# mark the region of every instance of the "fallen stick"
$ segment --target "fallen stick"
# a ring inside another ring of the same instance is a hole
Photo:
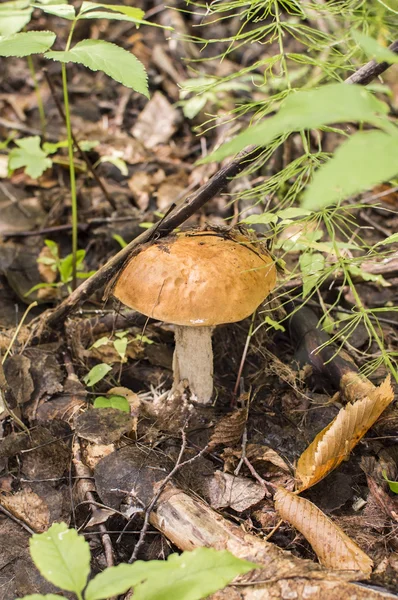
[[[212,600],[270,600],[291,598],[313,600],[324,598],[331,600],[375,600],[398,598],[390,594],[351,583],[355,576],[354,572],[329,571],[310,561],[295,557],[290,553],[245,531],[217,513],[202,501],[195,499],[174,484],[169,482],[158,498],[149,515],[149,522],[181,550],[192,550],[198,547],[211,547],[221,550],[227,550],[236,556],[259,564],[263,567],[241,578],[239,582],[212,596]],[[150,506],[170,467],[165,467],[163,459],[152,450],[148,452],[129,446],[102,459],[97,466],[95,473],[96,488],[103,502],[118,511],[123,505],[130,506],[133,500],[140,506]]]

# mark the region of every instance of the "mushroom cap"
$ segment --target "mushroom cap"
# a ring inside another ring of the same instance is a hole
[[[167,237],[149,246],[131,259],[117,280],[113,293],[124,304],[149,317],[182,326],[214,326],[218,324],[236,322],[248,317],[262,302],[274,287],[276,282],[276,270],[273,259],[260,247],[250,242],[248,238],[240,234],[231,239],[215,232],[203,232],[185,233]]]

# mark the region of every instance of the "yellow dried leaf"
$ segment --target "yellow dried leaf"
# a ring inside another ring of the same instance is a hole
[[[372,572],[373,562],[370,557],[366,554],[336,525],[313,504],[309,501],[283,489],[279,488],[275,496],[275,508],[283,519],[287,521],[303,535],[311,545],[321,564],[330,569],[359,572],[362,578],[368,578]]]
[[[368,381],[366,386],[362,383],[357,386],[363,390],[364,395],[354,403],[350,403],[340,410],[335,419],[317,435],[311,444],[303,453],[299,459],[296,471],[296,478],[300,480],[298,488],[301,492],[317,483],[338,466],[348,455],[368,430],[392,401],[395,396],[388,376],[385,381],[378,387],[373,386]],[[350,389],[354,390],[354,386]]]
[[[46,531],[50,524],[50,514],[49,509],[44,500],[29,488],[26,488],[12,495],[0,495],[0,504],[16,517],[31,527],[36,532],[40,533]]]

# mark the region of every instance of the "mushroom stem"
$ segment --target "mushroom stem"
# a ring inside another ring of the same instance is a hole
[[[173,391],[181,388],[181,383],[190,389],[192,395],[197,402],[204,404],[210,403],[213,390],[213,356],[211,336],[213,327],[201,327],[175,326],[175,349],[173,359],[173,370],[174,378]]]

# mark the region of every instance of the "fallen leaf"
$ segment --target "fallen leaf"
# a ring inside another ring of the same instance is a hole
[[[209,483],[209,488],[210,505],[216,509],[229,507],[238,512],[242,512],[261,501],[265,495],[265,488],[256,482],[244,477],[237,477],[230,474],[217,471],[211,479]]]
[[[132,431],[133,422],[133,418],[125,412],[111,408],[99,408],[86,411],[78,416],[75,423],[76,430],[76,434],[82,438],[92,442],[108,445],[118,440],[126,433]]]
[[[359,572],[361,578],[368,578],[372,572],[373,561],[336,525],[313,504],[309,501],[283,489],[279,488],[275,496],[275,507],[281,517],[302,533],[311,545],[319,560],[325,567],[338,570]]]
[[[346,389],[350,391],[351,396],[359,398],[353,403],[349,403],[341,409],[333,421],[317,435],[310,445],[299,458],[296,471],[296,476],[300,481],[298,489],[302,491],[316,484],[339,465],[348,455],[368,430],[392,401],[394,396],[389,377],[378,387],[374,387],[370,382],[357,381],[352,378],[346,380]]]
[[[48,506],[41,497],[28,487],[11,495],[0,495],[0,504],[10,512],[17,518],[21,520],[32,528],[36,532],[43,532],[50,526],[50,514]]]
[[[167,143],[168,141],[176,131],[178,125],[181,121],[181,113],[171,105],[164,95],[157,90],[138,117],[134,126],[131,132],[133,136],[144,144],[146,148],[151,149],[158,145]]]
[[[209,442],[209,446],[212,447],[219,445],[232,446],[236,444],[240,441],[246,425],[248,413],[247,408],[241,408],[226,416],[219,421],[214,430]]]

